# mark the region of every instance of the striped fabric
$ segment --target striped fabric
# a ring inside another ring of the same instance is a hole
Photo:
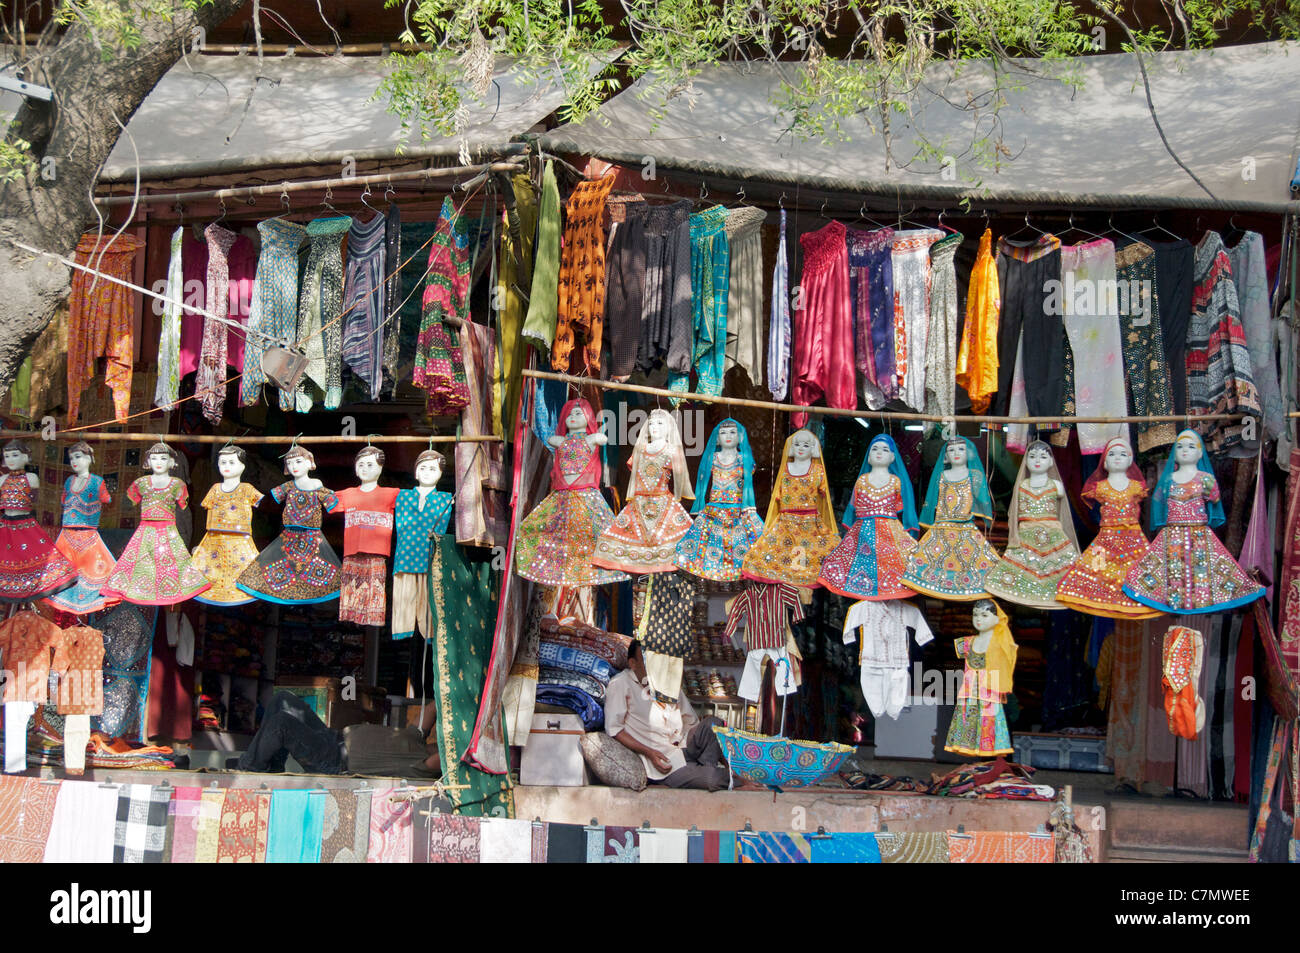
[[[803,607],[796,588],[787,584],[771,584],[757,583],[751,585],[731,602],[724,633],[730,638],[743,622],[746,629],[745,643],[749,650],[785,648],[786,643],[785,627],[786,613],[790,609],[792,622],[804,619]]]

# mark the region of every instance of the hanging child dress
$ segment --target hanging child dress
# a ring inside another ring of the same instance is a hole
[[[904,506],[899,477],[892,474],[882,488],[870,484],[869,472],[859,477],[853,490],[854,521],[841,542],[827,557],[823,563],[819,581],[829,590],[854,599],[878,601],[910,598],[915,592],[902,584],[902,577],[907,570],[908,556],[919,544],[906,531],[898,517]]]
[[[933,524],[910,555],[908,569],[903,578],[904,584],[911,589],[939,598],[968,601],[988,596],[984,588],[985,575],[997,564],[998,557],[974,522],[974,488],[969,477],[956,483],[940,477]]]
[[[743,506],[744,464],[740,457],[731,465],[720,464],[715,457],[711,469],[711,480],[706,503],[676,547],[676,566],[695,576],[713,581],[732,582],[740,580],[743,560],[764,531],[763,521],[753,506]]]
[[[299,489],[293,481],[287,481],[271,490],[272,499],[284,506],[282,533],[236,579],[237,588],[257,599],[287,605],[318,603],[338,598],[340,585],[340,561],[320,531],[324,512],[331,512],[339,505],[335,493],[322,486],[310,491]]]
[[[211,584],[192,564],[190,554],[175,526],[175,510],[187,508],[188,491],[184,481],[170,476],[162,488],[153,487],[153,476],[143,476],[134,481],[127,492],[127,498],[140,507],[140,522],[101,591],[106,596],[141,605],[174,605],[192,598],[209,589]]]
[[[824,467],[821,460],[814,458],[807,473],[800,476],[789,472],[788,465],[778,488],[774,490],[772,504],[777,512],[771,513],[764,532],[743,560],[742,575],[746,578],[768,583],[785,583],[803,588],[817,588],[824,558],[841,542],[833,520],[823,515],[829,508]]]
[[[972,649],[975,636],[954,639],[955,653],[965,661],[962,684],[958,692],[956,705],[944,746],[946,751],[965,755],[983,757],[1014,753],[1003,708],[1005,693],[994,690],[990,680],[986,653],[975,653]]]
[[[0,513],[0,602],[26,602],[66,589],[76,582],[79,573],[73,563],[53,545],[32,515],[38,491],[31,486],[25,470],[7,471],[0,483],[0,511],[22,511],[24,515],[12,517]]]
[[[74,489],[77,476],[70,476],[65,482],[62,499],[63,525],[54,545],[77,569],[78,577],[74,585],[46,598],[46,603],[58,609],[76,615],[82,615],[103,610],[117,601],[105,599],[100,589],[114,569],[115,561],[99,534],[98,529],[102,507],[112,501],[101,476],[89,473],[85,485],[79,490]]]
[[[1017,545],[1009,544],[1000,561],[988,573],[984,581],[984,589],[994,596],[1016,604],[1051,610],[1066,609],[1056,598],[1058,584],[1078,557],[1078,550],[1063,528],[1060,516],[1062,501],[1053,480],[1049,479],[1042,488],[1035,491],[1025,479],[1018,486]]]
[[[634,574],[675,572],[676,545],[692,526],[690,516],[672,492],[673,452],[667,443],[661,452],[641,454],[632,475],[628,501],[612,523],[600,534],[592,560],[593,566]]]
[[[574,587],[594,586],[627,580],[628,576],[622,572],[594,567],[592,561],[598,538],[614,520],[614,514],[598,489],[600,466],[598,452],[588,444],[586,433],[569,434],[555,450],[551,476],[552,491],[519,525],[516,542],[516,571],[521,577],[543,585]]]
[[[240,482],[233,491],[226,492],[218,482],[210,488],[201,505],[208,512],[206,534],[193,551],[193,564],[212,584],[212,588],[195,600],[202,603],[221,606],[233,606],[251,603],[255,599],[235,586],[235,582],[247,566],[257,558],[258,552],[252,537],[252,510],[264,497],[251,484]]]
[[[1135,601],[1124,594],[1123,585],[1130,568],[1146,553],[1149,543],[1139,524],[1141,500],[1148,495],[1145,486],[1132,479],[1123,491],[1116,490],[1103,478],[1091,489],[1085,488],[1082,495],[1100,505],[1100,528],[1098,534],[1058,584],[1056,598],[1068,607],[1091,615],[1121,619],[1143,619],[1158,616],[1161,612]]]

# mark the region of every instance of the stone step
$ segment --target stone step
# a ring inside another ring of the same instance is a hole
[[[1229,851],[1163,848],[1112,847],[1107,856],[1107,862],[1112,863],[1249,863],[1249,858],[1247,850]]]
[[[1244,856],[1248,842],[1248,811],[1245,805],[1186,801],[1171,799],[1118,799],[1112,801],[1107,811],[1106,822],[1111,858],[1133,851],[1191,852],[1232,857]]]

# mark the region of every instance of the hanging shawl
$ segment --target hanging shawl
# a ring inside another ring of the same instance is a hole
[[[743,487],[742,508],[755,508],[756,504],[753,486],[753,474],[755,463],[745,427],[730,417],[720,422],[714,429],[707,443],[700,462],[695,489],[694,504],[690,512],[699,514],[707,503],[707,492],[711,482],[713,459],[720,430],[729,426],[737,429],[739,440],[737,448],[738,456],[743,468]]]
[[[989,491],[984,469],[973,442],[964,437],[957,437],[967,448],[967,464],[972,491],[972,515],[984,518],[989,524],[993,523],[993,506]],[[920,517],[920,525],[925,528],[934,525],[941,476],[949,467],[945,445],[943,460],[934,469],[931,476],[924,505]]]
[[[1035,440],[1027,446],[1016,477],[1008,513],[1009,532],[1007,549],[1018,548],[1020,544],[1018,529],[1018,515],[1021,484],[1028,478],[1027,462],[1030,451],[1037,448],[1047,451],[1052,461],[1048,471],[1048,479],[1057,481],[1065,489],[1050,446],[1045,441]],[[1080,550],[1067,495],[1063,492],[1058,495],[1058,509],[1057,516],[1066,535],[1070,540],[1076,552]]]
[[[839,534],[831,506],[824,466],[821,461],[821,444],[810,431],[801,429],[790,435],[785,442],[782,453],[782,462],[773,488],[765,522],[765,530],[771,530],[775,525],[780,511],[779,502],[781,498],[792,450],[793,439],[801,433],[807,434],[812,437],[816,446],[811,464],[812,470],[816,472],[819,480],[818,511],[825,534],[837,537]]]
[[[992,637],[985,654],[985,667],[990,676],[990,685],[997,691],[1009,695],[1012,690],[1015,664],[1018,652],[1018,647],[1011,634],[1008,617],[998,603],[993,602],[998,618],[998,622],[993,631]]]
[[[580,475],[571,483],[566,481],[562,473],[558,447],[550,447],[554,456],[551,472],[551,489],[578,489],[599,488],[601,480],[601,463],[598,448],[593,448],[587,465]],[[598,420],[589,402],[583,398],[574,398],[565,403],[562,408],[557,423],[557,433],[563,432],[564,436],[568,437],[567,419],[574,407],[582,409],[586,417],[586,431],[588,435],[595,434],[599,428]]]
[[[1214,479],[1213,470],[1207,457],[1202,439],[1196,431],[1188,429],[1179,433],[1171,450],[1153,493],[1150,515],[1152,530],[1157,530],[1165,526],[1168,520],[1168,500],[1173,484],[1173,476],[1177,468],[1176,451],[1178,441],[1186,438],[1195,440],[1202,453],[1196,467],[1202,472]],[[1207,521],[1210,527],[1218,527],[1224,523],[1225,517],[1222,502],[1206,500]]]
[[[630,466],[634,474],[637,472],[642,456],[649,451],[651,421],[662,418],[667,424],[666,442],[672,458],[673,480],[673,494],[680,499],[694,499],[694,494],[690,485],[688,471],[680,432],[675,418],[666,410],[656,408],[650,412],[649,416],[640,429],[633,451]],[[637,496],[635,477],[629,484],[627,495],[628,500]]]
[[[899,479],[902,504],[900,519],[904,527],[915,536],[919,529],[914,500],[914,494],[910,478],[903,463],[901,454],[890,436],[881,434],[873,438],[870,442],[859,473],[859,479],[871,469],[869,460],[871,449],[878,443],[884,443],[895,457],[888,468],[889,472]],[[851,528],[856,520],[856,512],[852,495],[849,504],[844,513],[842,523],[847,528]]]

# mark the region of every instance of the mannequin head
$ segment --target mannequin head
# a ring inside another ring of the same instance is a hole
[[[663,443],[667,436],[670,422],[663,414],[651,414],[645,425],[648,433],[648,443],[657,445]]]
[[[147,451],[145,466],[155,476],[168,474],[177,464],[174,453],[170,447],[163,443],[156,443]]]
[[[235,479],[243,475],[246,465],[246,453],[242,448],[231,446],[222,449],[218,454],[217,467],[220,474],[224,480]]]
[[[717,443],[718,449],[734,449],[738,447],[740,440],[738,427],[734,424],[723,424],[718,428]]]
[[[297,479],[307,475],[310,471],[315,469],[314,457],[311,452],[302,447],[294,445],[284,457],[284,467],[285,473]]]
[[[872,469],[886,469],[895,462],[895,455],[886,442],[882,440],[872,443],[868,451],[868,461]]]
[[[1190,436],[1182,436],[1177,439],[1174,449],[1175,462],[1180,466],[1194,466],[1200,461],[1202,454],[1200,441]]]
[[[358,452],[354,461],[354,472],[362,484],[375,483],[382,472],[385,459],[384,451],[372,446],[367,446]]]
[[[570,434],[585,432],[588,424],[586,413],[583,407],[576,402],[565,419],[565,426]]]
[[[820,446],[815,436],[809,430],[799,430],[791,438],[791,456],[793,460],[801,462],[807,461],[820,456]]]
[[[423,452],[417,457],[415,468],[415,477],[419,487],[434,487],[440,479],[445,461],[444,455],[437,451],[431,449]]]
[[[82,441],[73,445],[68,451],[68,462],[74,474],[79,477],[89,474],[94,458],[93,448],[86,442]]]
[[[1028,472],[1032,474],[1040,474],[1048,472],[1052,467],[1054,460],[1049,446],[1044,442],[1035,440],[1028,447],[1025,454],[1025,465]]]
[[[1116,442],[1111,445],[1107,451],[1104,463],[1107,474],[1125,473],[1133,462],[1133,455],[1131,449],[1125,444]]]
[[[975,602],[972,608],[972,621],[976,630],[980,632],[990,631],[997,626],[999,619],[996,603],[989,599],[982,599]]]
[[[12,440],[5,444],[3,451],[3,462],[6,469],[13,471],[23,471],[30,460],[30,451],[25,442],[18,440]]]
[[[958,439],[949,441],[945,449],[945,458],[950,467],[955,468],[962,467],[967,465],[967,450],[966,443],[962,440]]]

